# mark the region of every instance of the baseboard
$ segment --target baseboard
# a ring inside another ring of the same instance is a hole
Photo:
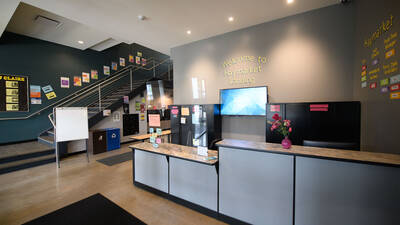
[[[167,199],[196,211],[203,214],[229,224],[248,225],[250,224],[228,216],[222,214],[218,212],[204,207],[188,201],[161,191],[136,181],[134,181],[134,186],[143,189],[159,196]]]
[[[17,144],[24,143],[28,142],[37,141],[37,139],[31,139],[29,140],[18,141],[12,142],[0,143],[0,146],[8,145]]]

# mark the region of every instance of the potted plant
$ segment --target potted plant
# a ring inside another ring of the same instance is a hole
[[[284,138],[281,143],[283,148],[287,149],[291,148],[292,143],[288,137],[291,132],[292,132],[291,121],[289,120],[282,120],[282,116],[281,118],[277,113],[275,113],[272,118],[275,120],[273,122],[269,121],[268,121],[271,125],[271,131],[275,131],[283,135],[284,137]]]

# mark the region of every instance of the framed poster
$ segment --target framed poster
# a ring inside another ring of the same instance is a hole
[[[121,67],[125,66],[125,58],[120,57],[122,58],[119,59],[120,65],[121,66],[123,66]]]
[[[25,112],[29,111],[29,98],[28,81],[28,77],[26,76],[8,75],[4,75],[0,74],[0,111],[16,111]],[[39,91],[40,93],[40,88]]]
[[[108,66],[103,66],[103,71],[104,75],[110,75],[110,67]]]
[[[91,79],[96,79],[97,81],[98,77],[98,71],[96,70],[91,70]]]
[[[85,72],[82,72],[82,82],[85,83],[89,83],[90,81],[90,74]]]
[[[116,71],[118,66],[119,65],[115,62],[112,62],[112,70],[115,70]]]
[[[141,64],[141,60],[139,56],[136,56],[136,64]]]
[[[82,84],[81,77],[79,76],[74,76],[74,86],[82,86]]]
[[[133,55],[129,55],[128,59],[130,63],[134,63],[134,56]]]
[[[60,80],[61,84],[61,88],[68,88],[70,87],[69,82],[69,77],[61,77]]]

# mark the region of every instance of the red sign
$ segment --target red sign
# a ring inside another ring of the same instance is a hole
[[[310,104],[310,111],[324,111],[324,112],[328,111],[329,105],[327,104]]]
[[[370,88],[373,89],[377,87],[377,83],[375,81],[374,83],[370,83]]]
[[[280,105],[270,105],[270,112],[280,112]]]
[[[174,115],[178,115],[179,114],[179,110],[174,108],[171,110],[171,113]]]
[[[391,91],[395,91],[400,90],[400,84],[394,84],[396,85],[391,85],[390,88]]]
[[[362,66],[362,71],[365,71],[367,68],[367,66],[365,65]]]

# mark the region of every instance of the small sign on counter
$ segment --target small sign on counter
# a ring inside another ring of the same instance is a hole
[[[203,156],[208,156],[208,149],[207,147],[199,146],[197,148],[197,154]]]

